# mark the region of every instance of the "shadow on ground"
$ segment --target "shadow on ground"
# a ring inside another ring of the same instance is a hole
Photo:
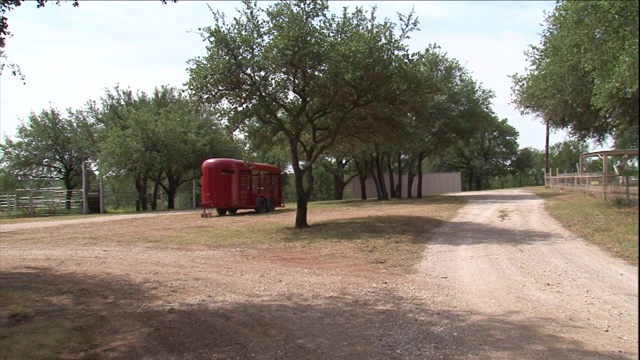
[[[548,331],[550,325],[571,332],[570,324],[554,324],[552,319],[536,318],[513,322],[505,317],[432,310],[419,303],[386,290],[377,290],[366,295],[346,294],[335,296],[328,294],[320,301],[295,293],[273,298],[251,298],[233,303],[206,296],[206,288],[199,301],[180,303],[153,295],[153,287],[167,284],[134,284],[121,277],[107,276],[94,277],[72,273],[58,273],[45,268],[18,272],[0,272],[0,288],[4,295],[16,292],[33,294],[37,298],[31,306],[34,310],[34,319],[57,317],[80,319],[84,322],[89,341],[82,353],[68,354],[70,358],[109,359],[403,359],[413,358],[430,359],[492,358],[497,354],[504,358],[567,359],[626,359],[630,354],[608,353],[589,350],[584,344]]]
[[[472,222],[458,222],[452,223],[429,217],[405,215],[381,215],[320,222],[307,229],[292,230],[286,229],[284,238],[285,242],[311,241],[318,240],[360,241],[375,239],[399,239],[408,238],[408,242],[419,244],[427,243],[435,237],[443,244],[454,246],[459,246],[479,244],[499,244],[524,245],[536,242],[548,242],[557,240],[557,235],[548,232],[527,230],[518,230],[498,227]]]

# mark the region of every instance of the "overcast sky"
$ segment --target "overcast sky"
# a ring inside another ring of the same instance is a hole
[[[180,1],[175,4],[162,5],[160,1],[98,2],[81,0],[78,9],[67,3],[57,6],[52,3],[39,10],[31,1],[8,13],[9,29],[15,36],[7,40],[6,52],[12,62],[19,64],[26,78],[26,85],[7,71],[0,77],[0,133],[13,137],[21,120],[25,122],[31,111],[39,112],[50,106],[63,110],[69,107],[76,109],[81,107],[89,100],[99,100],[106,90],[116,85],[149,92],[163,84],[182,86],[188,79],[187,60],[206,54],[205,44],[197,33],[198,28],[214,24],[207,5],[232,17],[239,3],[228,1]],[[378,5],[378,17],[397,21],[396,12],[407,13],[414,7],[420,22],[420,31],[413,34],[409,44],[413,51],[421,50],[434,43],[466,67],[477,81],[495,92],[494,110],[500,118],[505,118],[520,132],[519,143],[521,147],[544,148],[545,128],[538,119],[522,116],[511,104],[511,74],[524,72],[526,64],[524,52],[529,44],[538,44],[543,27],[544,11],[551,12],[555,5],[553,1],[509,1],[379,2],[337,2],[330,2],[332,12],[347,7]],[[551,134],[551,144],[565,140],[565,133]]]

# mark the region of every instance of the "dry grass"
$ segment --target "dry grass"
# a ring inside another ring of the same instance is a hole
[[[58,226],[2,233],[2,242],[8,244],[15,243],[67,247],[78,250],[85,246],[114,247],[121,249],[130,247],[171,248],[187,251],[204,247],[216,249],[246,249],[259,251],[266,256],[285,256],[298,253],[318,255],[308,260],[328,264],[346,265],[370,269],[387,269],[399,272],[409,272],[420,259],[433,230],[448,221],[463,204],[465,200],[455,197],[430,197],[425,199],[381,202],[377,201],[354,201],[311,203],[309,210],[309,220],[311,227],[301,230],[292,229],[296,213],[290,207],[266,214],[244,212],[231,216],[202,218],[195,212],[103,222],[65,224]],[[67,358],[66,354],[81,354],[88,341],[82,337],[82,320],[47,312],[47,306],[38,293],[10,291],[5,288],[0,295],[0,359],[52,359]]]
[[[639,236],[638,219],[638,207],[620,207],[580,192],[537,187],[529,189],[546,200],[545,205],[548,212],[566,228],[581,237],[617,255],[633,264],[638,265],[638,240]]]
[[[80,325],[70,320],[36,312],[33,308],[38,306],[38,298],[35,293],[20,291],[10,291],[3,288],[0,297],[0,360],[61,359],[67,353],[77,352],[84,341]]]

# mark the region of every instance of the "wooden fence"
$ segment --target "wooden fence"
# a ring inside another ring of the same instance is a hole
[[[0,194],[0,214],[7,216],[15,216],[19,217],[28,216],[39,216],[56,215],[74,213],[82,213],[83,209],[83,194],[82,190],[66,190],[60,187],[56,188],[20,189]]]
[[[0,190],[0,218],[34,217],[60,215],[91,213],[103,213],[108,209],[114,211],[126,210],[131,211],[135,209],[138,194],[134,191],[117,191],[101,188],[96,191],[87,192],[87,205],[85,209],[82,189],[68,191],[61,187],[54,188],[21,189],[13,190]],[[194,209],[200,207],[200,190],[194,182],[188,191],[184,191],[176,195],[175,202],[176,209]],[[167,205],[164,193],[159,193],[157,210],[166,210]],[[148,198],[150,202],[153,196],[149,194]]]
[[[604,200],[609,200],[621,205],[634,206],[638,206],[638,178],[630,176],[606,175],[602,173],[564,173],[566,174],[547,175],[545,180],[546,186],[576,190],[582,191]]]

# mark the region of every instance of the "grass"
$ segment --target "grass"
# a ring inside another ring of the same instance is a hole
[[[611,202],[601,200],[580,192],[539,187],[535,188],[527,188],[545,199],[545,206],[548,212],[567,229],[588,241],[602,248],[607,250],[637,266],[638,262],[638,241],[639,235],[638,208],[618,206]]]
[[[79,323],[58,317],[50,317],[36,312],[32,307],[37,306],[38,298],[35,293],[3,289],[0,298],[0,360],[58,359],[69,353],[78,353],[82,345],[86,343]]]
[[[509,212],[506,210],[500,210],[499,213],[498,217],[502,220],[500,221],[504,221],[509,218]]]
[[[128,237],[128,242],[132,241],[173,245],[177,246],[204,245],[212,247],[283,248],[287,247],[292,248],[299,247],[323,249],[329,245],[334,248],[330,252],[345,253],[352,253],[356,256],[363,256],[365,262],[385,263],[385,267],[408,271],[420,258],[423,249],[433,230],[448,221],[465,202],[461,197],[434,196],[421,199],[406,199],[381,202],[376,200],[366,201],[353,200],[314,202],[309,204],[310,227],[305,229],[296,229],[292,228],[295,212],[290,207],[270,215],[241,214],[237,216],[216,217],[202,221],[192,216],[189,221],[195,221],[193,226],[185,226],[179,229],[164,229],[161,236],[152,232],[158,226],[145,226],[151,230],[142,233],[137,232]]]
[[[230,226],[205,228],[191,229],[184,230],[167,235],[161,240],[155,241],[179,245],[209,244],[222,247],[252,244],[261,244],[273,242],[274,238],[277,238],[277,232],[287,226],[283,223],[274,223],[270,224],[259,224],[260,232],[256,232],[256,225]]]

